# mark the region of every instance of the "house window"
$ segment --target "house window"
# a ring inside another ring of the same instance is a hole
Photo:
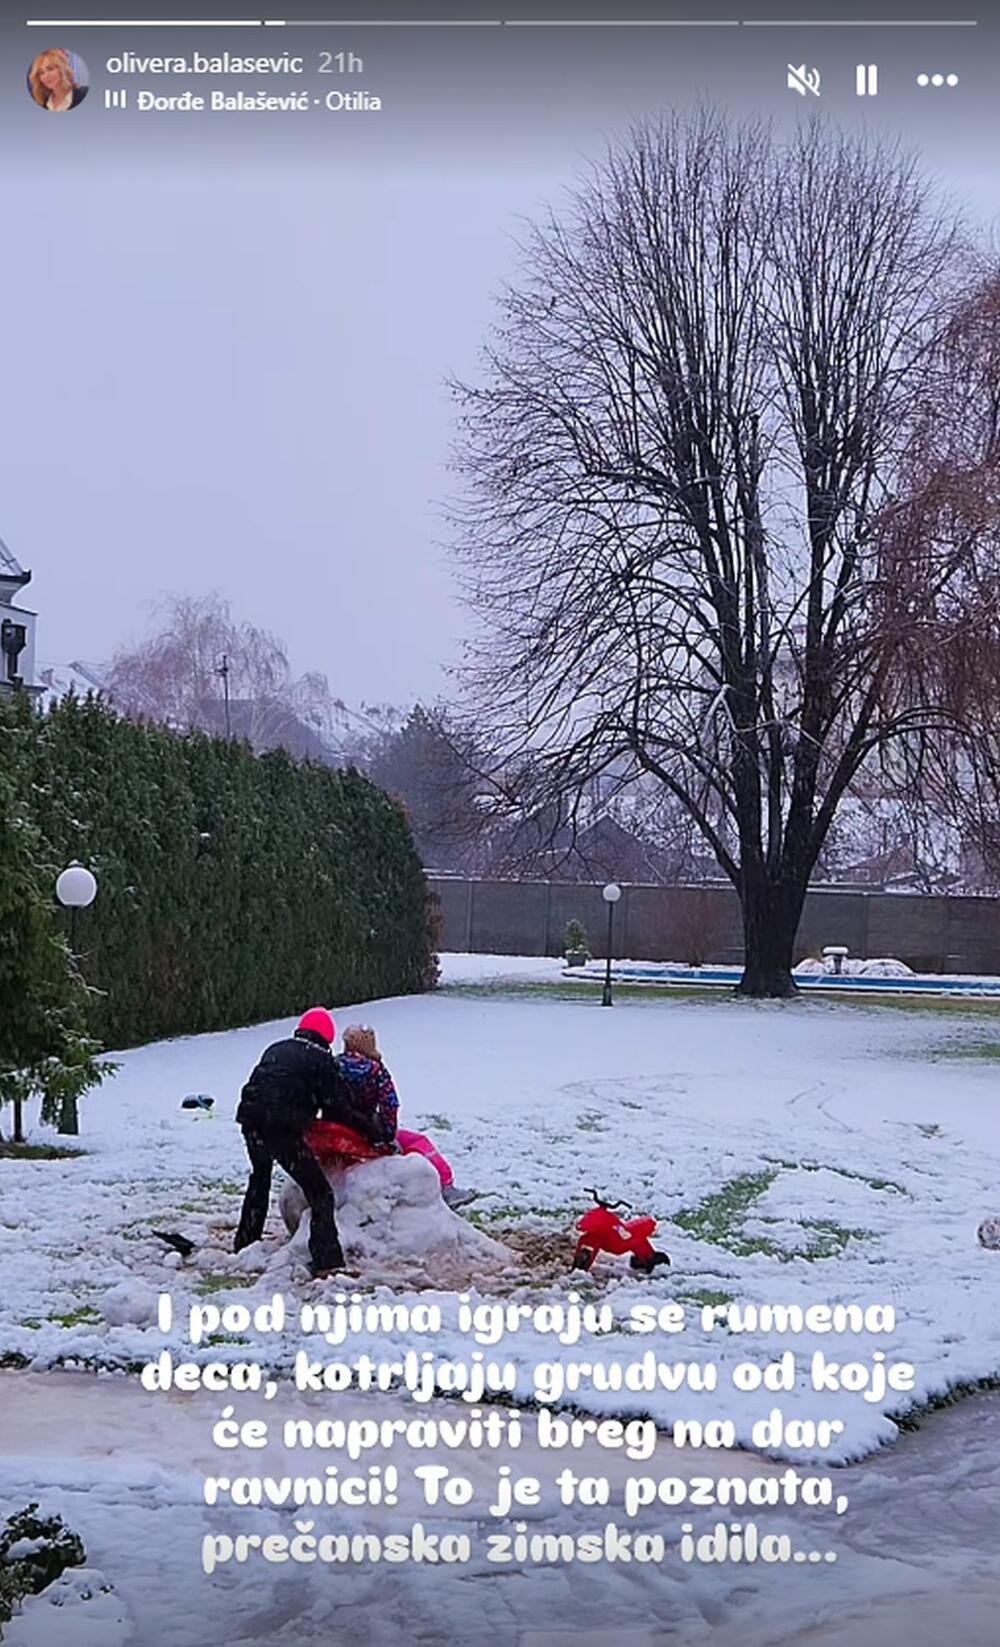
[[[0,647],[4,662],[4,679],[15,688],[22,684],[18,669],[18,661],[27,643],[27,626],[5,619],[0,627]]]

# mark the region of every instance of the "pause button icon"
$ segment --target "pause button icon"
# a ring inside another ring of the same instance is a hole
[[[858,65],[856,69],[856,91],[858,96],[876,96],[878,91],[878,72],[877,65]]]

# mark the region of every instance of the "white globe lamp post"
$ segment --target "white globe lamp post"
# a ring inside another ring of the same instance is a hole
[[[74,967],[77,963],[77,923],[79,910],[90,907],[97,895],[97,882],[91,871],[77,861],[73,861],[57,878],[55,889],[57,899],[62,906],[70,910],[70,944]],[[60,1131],[63,1135],[76,1136],[79,1132],[77,1101],[74,1095],[63,1099],[61,1108]]]
[[[77,951],[76,938],[76,928],[78,909],[89,907],[94,901],[97,891],[97,882],[91,871],[75,860],[58,877],[56,883],[56,896],[61,905],[69,909],[71,925],[71,948],[75,960]]]
[[[611,882],[604,886],[602,894],[607,906],[608,917],[607,926],[605,980],[601,1005],[608,1007],[613,1005],[611,974],[613,939],[613,924],[615,907],[622,895],[621,887],[617,883]]]

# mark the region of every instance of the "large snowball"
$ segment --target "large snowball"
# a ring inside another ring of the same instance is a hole
[[[509,1271],[517,1262],[512,1253],[452,1211],[442,1199],[439,1176],[427,1160],[416,1154],[390,1156],[328,1173],[337,1209],[337,1224],[349,1267],[359,1270],[366,1279],[422,1281],[429,1285],[451,1288],[473,1284],[482,1274]],[[303,1260],[307,1258],[309,1217],[305,1196],[296,1184],[288,1180],[280,1196],[281,1213],[293,1239],[287,1251]]]
[[[128,1279],[107,1290],[103,1295],[100,1303],[101,1313],[110,1326],[130,1325],[146,1325],[157,1319],[158,1293],[150,1286],[138,1279]]]

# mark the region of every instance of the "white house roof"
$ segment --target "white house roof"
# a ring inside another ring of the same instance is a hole
[[[41,690],[43,704],[48,707],[67,695],[72,690],[77,697],[85,698],[89,692],[103,692],[103,683],[99,673],[92,665],[75,661],[65,665],[40,663],[36,667],[37,682]]]

